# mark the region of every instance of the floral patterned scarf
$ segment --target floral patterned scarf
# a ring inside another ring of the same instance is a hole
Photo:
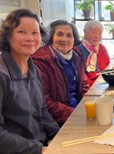
[[[97,56],[99,48],[99,44],[96,46],[95,47],[88,42],[88,41],[84,39],[82,43],[83,43],[83,45],[90,53],[87,59],[86,67],[86,71],[89,72],[95,72],[96,70],[97,60]]]

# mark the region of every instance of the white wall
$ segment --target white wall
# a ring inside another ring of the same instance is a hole
[[[49,24],[49,23],[55,20],[59,19],[72,20],[72,18],[74,15],[73,0],[41,0],[41,5],[42,15],[42,19],[44,26],[50,25]]]
[[[39,0],[19,0],[19,1],[21,4],[21,6],[19,7],[7,5],[7,6],[2,4],[5,3],[3,2],[8,2],[8,4],[12,4],[10,3],[15,2],[15,0],[0,0],[0,20],[4,19],[9,12],[15,9],[24,8],[29,8],[33,10],[39,17],[40,15],[40,9],[42,12],[42,21],[44,25],[45,26],[49,25],[49,23],[55,20],[60,19],[65,19],[69,21],[72,21],[72,19],[74,16],[74,8],[73,6],[74,0],[41,0],[41,3],[39,3]],[[3,3],[1,3],[2,1]]]
[[[13,6],[12,7],[14,1],[14,4],[16,4],[16,1],[14,0],[0,0],[0,21],[5,18],[10,11],[21,8],[28,8],[32,9],[38,16],[40,13],[40,11],[39,0],[19,0],[20,6],[15,6],[17,5]]]
[[[39,0],[26,0],[26,7],[32,9],[39,17],[40,13],[40,7]]]
[[[0,21],[5,18],[10,11],[24,7],[26,7],[26,0],[20,0],[20,4],[19,2],[20,5],[19,6],[15,3],[12,2],[16,2],[12,0],[9,4],[9,1],[8,0],[4,1],[5,0],[1,0],[0,3]]]

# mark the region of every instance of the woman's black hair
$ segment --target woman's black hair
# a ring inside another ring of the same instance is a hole
[[[40,26],[40,30],[42,42],[41,41],[42,45],[47,44],[47,43],[49,39],[49,33],[47,28],[45,28],[42,24]]]

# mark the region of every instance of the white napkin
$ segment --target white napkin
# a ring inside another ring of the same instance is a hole
[[[99,140],[94,141],[94,143],[104,144],[114,146],[114,135],[113,136],[104,138]],[[112,126],[101,135],[110,134],[114,134],[114,129],[114,125]]]
[[[102,95],[105,96],[109,96],[114,98],[114,90],[112,90],[107,92],[106,92]]]

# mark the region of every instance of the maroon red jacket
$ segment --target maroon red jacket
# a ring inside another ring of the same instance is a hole
[[[48,109],[51,114],[56,121],[57,121],[59,125],[62,125],[67,119],[74,109],[68,106],[67,105],[67,86],[65,78],[63,75],[59,61],[59,59],[54,51],[51,46],[48,46],[46,45],[42,47],[32,56],[34,62],[38,67],[40,69],[43,79],[44,90],[47,104],[48,105]],[[73,56],[74,56],[76,60],[76,64],[79,77],[78,87],[77,91],[78,95],[78,100],[79,102],[83,95],[88,89],[88,85],[87,78],[85,74],[85,60],[82,53],[75,47],[74,49]]]

